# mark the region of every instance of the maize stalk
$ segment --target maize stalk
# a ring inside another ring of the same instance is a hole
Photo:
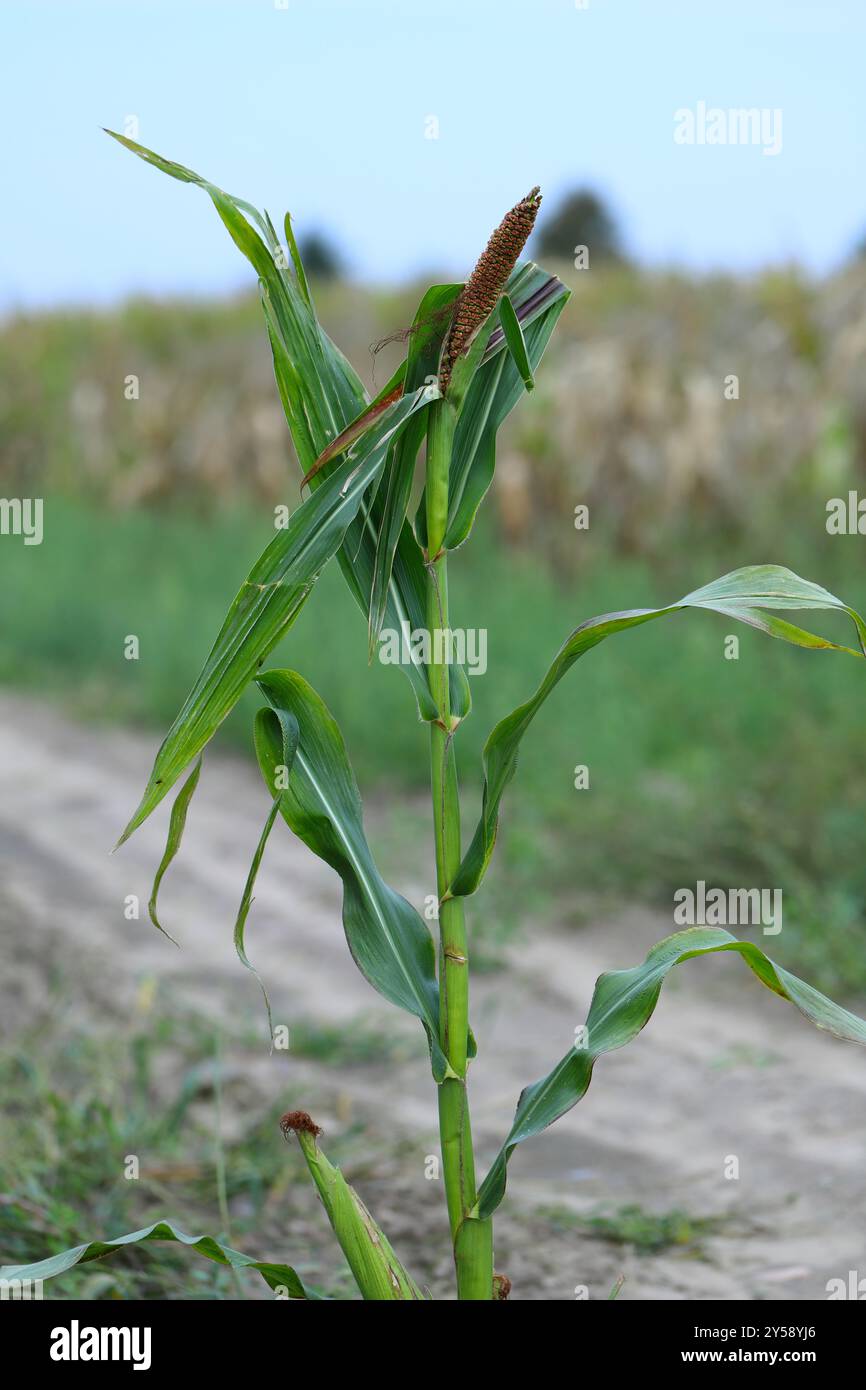
[[[437,1093],[444,1184],[459,1298],[465,1301],[505,1301],[511,1281],[493,1265],[493,1219],[506,1191],[508,1162],[516,1146],[554,1123],[586,1094],[597,1058],[633,1039],[649,1019],[672,967],[717,952],[738,955],[762,983],[825,1032],[866,1046],[866,1023],[793,976],[754,945],[717,928],[693,927],[659,941],[640,966],[598,978],[581,1046],[572,1047],[549,1073],[521,1091],[512,1125],[483,1181],[477,1181],[466,1077],[475,1048],[469,1017],[470,953],[464,899],[480,889],[494,851],[503,797],[516,772],[520,744],[554,688],[583,656],[608,637],[682,610],[706,609],[799,647],[866,657],[866,624],[857,611],[820,586],[776,565],[741,568],[666,606],[607,613],[581,623],[563,643],[531,697],[496,724],[484,747],[481,813],[467,849],[462,846],[455,740],[471,706],[465,674],[448,659],[446,642],[430,641],[427,659],[413,657],[406,670],[421,718],[430,725],[430,769],[438,904],[438,956],[425,921],[379,874],[364,834],[360,797],[340,731],[322,699],[296,671],[261,671],[269,650],[290,628],[325,565],[336,557],[374,643],[385,622],[426,627],[428,637],[449,633],[448,556],[468,538],[494,472],[496,430],[533,380],[551,332],[569,294],[559,280],[520,258],[541,204],[537,187],[507,212],[464,286],[433,286],[406,334],[408,357],[374,401],[319,324],[288,217],[286,258],[269,218],[186,169],[118,135],[119,143],[175,179],[202,187],[259,278],[276,380],[309,495],[244,580],[203,669],[157,754],[152,776],[122,839],[140,825],[185,772],[151,898],[151,916],[157,927],[156,891],[179,846],[207,743],[245,689],[254,683],[268,704],[256,716],[253,742],[271,806],[243,894],[235,930],[238,954],[250,969],[243,934],[267,837],[279,819],[339,874],[343,884],[343,923],[350,952],[372,988],[417,1018],[425,1031]],[[413,1300],[425,1297],[358,1195],[318,1147],[319,1129],[304,1111],[284,1115],[283,1133],[294,1135],[363,1298]],[[28,1266],[0,1270],[2,1278],[45,1278],[143,1240],[175,1240],[235,1269],[253,1268],[286,1297],[317,1298],[290,1266],[256,1261],[208,1237],[192,1237],[165,1221],[112,1241],[94,1241]],[[790,621],[791,611],[808,609],[845,615],[854,625],[856,646],[833,642]],[[413,465],[426,435],[426,487],[413,528],[408,515]]]

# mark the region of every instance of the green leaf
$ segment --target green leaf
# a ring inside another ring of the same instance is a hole
[[[157,915],[157,899],[162,880],[167,869],[179,850],[186,822],[188,808],[198,783],[203,759],[199,757],[190,775],[177,795],[171,811],[166,847],[154,878],[148,907],[150,919],[154,925],[177,946],[177,942],[162,926]]]
[[[428,1038],[434,1075],[439,1081],[447,1074],[447,1063],[439,1042],[439,1006],[433,941],[427,926],[411,905],[384,882],[373,860],[363,829],[361,800],[339,728],[321,698],[296,672],[273,670],[258,677],[256,682],[275,714],[257,724],[257,753],[262,776],[275,797],[274,768],[281,755],[277,714],[289,715],[298,722],[299,740],[288,788],[280,797],[280,812],[292,831],[341,876],[344,891],[342,916],[347,942],[355,962],[372,986],[391,1002],[420,1018]]]
[[[405,630],[410,633],[426,629],[426,574],[420,550],[410,523],[405,521],[400,532],[394,557],[383,626],[399,633]],[[337,558],[346,576],[345,554],[351,543],[352,567],[350,586],[369,623],[370,599],[373,587],[376,546],[382,531],[382,511],[386,501],[380,488],[374,503],[360,512],[358,519],[349,530]],[[426,665],[417,655],[417,649],[410,646],[411,659],[402,668],[412,684],[420,718],[429,723],[438,717],[438,709],[430,691]],[[452,713],[459,719],[465,718],[472,706],[467,675],[457,662],[449,666]]]
[[[386,1237],[355,1190],[348,1184],[339,1169],[330,1163],[316,1143],[317,1129],[306,1115],[296,1112],[293,1116],[286,1116],[283,1121],[300,1119],[310,1127],[295,1131],[303,1154],[338,1241],[364,1299],[379,1301],[420,1301],[425,1296],[398,1259]]]
[[[457,422],[449,476],[449,520],[445,544],[452,550],[467,540],[479,507],[491,484],[495,469],[495,448],[497,431],[523,394],[526,386],[508,350],[499,312],[492,317],[495,324],[486,345],[481,363],[471,382]],[[565,285],[530,261],[517,265],[509,280],[506,291],[523,332],[528,362],[535,373],[559,316],[571,294]],[[415,530],[421,544],[426,545],[426,505],[423,495],[415,519]]]
[[[527,391],[532,391],[535,385],[533,373],[519,319],[509,297],[505,293],[500,304],[500,320],[506,343],[512,358]]]
[[[369,615],[369,640],[371,658],[384,623],[395,552],[405,522],[417,456],[426,431],[427,418],[419,413],[414,417],[390,447],[382,482],[383,499],[375,553]],[[446,312],[462,289],[462,285],[435,285],[424,295],[413,322],[405,371],[405,390],[416,390],[436,380],[443,339],[450,325],[450,315]]]
[[[311,469],[324,449],[358,416],[369,402],[362,381],[317,321],[289,219],[286,223],[287,251],[280,246],[270,220],[247,201],[233,197],[184,166],[170,161],[121,135],[107,131],[120,144],[170,177],[206,190],[233,240],[258,274],[278,390],[303,475]],[[388,589],[385,621],[397,631],[405,620],[412,630],[423,627],[425,619],[425,574],[420,553],[408,521],[403,527]],[[380,518],[362,496],[337,551],[338,563],[353,597],[367,620]],[[411,662],[402,667],[413,688],[420,716],[429,722],[437,714],[423,663]],[[470,701],[466,673],[454,665],[450,671],[452,711],[461,718],[469,711]],[[313,489],[323,486],[332,475],[325,469],[310,482]]]
[[[584,1095],[590,1083],[596,1058],[627,1044],[640,1032],[654,1011],[665,978],[672,967],[690,958],[726,951],[738,952],[764,985],[793,1004],[817,1027],[844,1040],[866,1045],[866,1023],[774,963],[755,944],[738,940],[721,928],[695,927],[671,935],[653,947],[640,967],[603,974],[598,978],[586,1023],[585,1046],[573,1047],[547,1076],[526,1088],[519,1098],[513,1125],[479,1192],[478,1215],[488,1218],[500,1203],[505,1192],[508,1160],[516,1145],[536,1135],[572,1108]]]
[[[234,944],[241,963],[254,975],[260,986],[266,1007],[269,1035],[273,1046],[273,1030],[271,1006],[265,985],[246,953],[244,939],[245,926],[252,903],[256,879],[266,845],[279,810],[282,793],[277,792],[255,851],[246,882],[236,920],[234,932]],[[284,781],[288,779],[297,749],[299,734],[297,723],[292,716],[277,711],[277,717],[280,727],[282,746],[282,766],[284,770]],[[260,710],[255,718],[254,741],[258,747],[259,729],[261,719],[272,720],[275,713],[270,710]]]
[[[27,1265],[0,1267],[0,1278],[8,1281],[15,1279],[46,1280],[61,1274],[76,1265],[109,1256],[132,1245],[152,1241],[173,1241],[191,1247],[206,1258],[236,1270],[248,1268],[258,1271],[272,1290],[284,1289],[291,1299],[318,1300],[322,1297],[318,1292],[306,1288],[295,1271],[288,1265],[257,1261],[209,1236],[190,1236],[170,1222],[162,1221],[109,1241],[96,1241],[80,1245],[46,1259]]]
[[[358,412],[366,400],[363,388],[343,357],[321,329],[312,310],[308,287],[298,282],[289,267],[289,260],[300,261],[293,236],[287,249],[281,246],[269,218],[243,199],[236,198],[190,170],[113,131],[106,132],[134,154],[172,178],[198,186],[207,192],[233,241],[258,274],[272,345],[276,338],[290,405],[289,422],[302,470],[306,473],[322,450]]]
[[[518,262],[507,283],[504,293],[508,295],[514,307],[523,330],[535,322],[546,317],[555,302],[564,307],[572,292],[558,277],[545,270],[531,260]],[[501,322],[493,331],[486,347],[483,360],[485,365],[498,356],[506,345]]]
[[[302,490],[310,484],[330,462],[339,456],[347,453],[388,411],[390,407],[404,395],[402,382],[370,404],[365,406],[355,419],[324,449],[301,482]]]
[[[198,755],[234,705],[274,645],[291,628],[325,563],[334,555],[360,505],[364,493],[383,466],[388,437],[421,403],[422,391],[395,403],[357,448],[362,461],[350,456],[295,512],[255,564],[232,605],[203,668],[159,750],[142,801],[119,840],[120,844],[148,817],[192,759]]]
[[[287,212],[284,219],[284,228],[286,236],[286,241],[291,257],[297,285],[303,299],[311,313],[315,318],[315,310],[311,292],[293,229],[291,215]]]
[[[802,579],[784,567],[765,565],[740,568],[666,607],[657,609],[638,609],[606,614],[590,619],[575,630],[560,649],[534,695],[497,724],[487,740],[483,751],[484,783],[481,818],[450,890],[452,897],[475,893],[486,871],[495,845],[500,804],[504,790],[515,774],[520,742],[543,702],[579,657],[609,636],[686,608],[703,608],[734,618],[777,638],[805,648],[839,650],[858,657],[866,654],[866,625],[860,615],[822,587]],[[855,623],[861,651],[831,642],[767,613],[763,609],[827,609],[847,614]]]
[[[497,349],[492,356],[489,344],[487,358],[474,381],[457,427],[450,474],[449,521],[446,544],[449,549],[457,548],[467,539],[479,508],[492,482],[495,469],[495,449],[498,430],[524,393],[524,383],[509,353]],[[509,284],[508,293],[523,329],[527,353],[533,372],[537,370],[546,347],[570,293],[556,277],[548,276],[531,262],[517,268]],[[505,346],[501,331],[492,335],[491,345]]]

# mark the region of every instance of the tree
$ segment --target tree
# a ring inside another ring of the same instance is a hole
[[[311,278],[324,279],[339,279],[343,272],[342,257],[327,235],[317,230],[314,230],[299,239],[299,248],[304,265]]]
[[[590,189],[579,189],[567,195],[547,219],[542,214],[538,236],[538,254],[554,258],[573,260],[579,247],[586,247],[592,260],[622,260],[619,231],[613,216],[599,196]]]

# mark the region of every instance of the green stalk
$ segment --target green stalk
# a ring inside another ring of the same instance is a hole
[[[456,723],[452,724],[446,640],[437,652],[436,632],[445,633],[449,626],[447,554],[442,548],[447,526],[449,473],[455,421],[455,409],[445,398],[432,406],[427,443],[426,499],[428,553],[427,566],[427,623],[430,636],[430,686],[438,708],[438,719],[431,724],[431,777],[439,918],[440,950],[439,962],[441,1043],[452,1072],[439,1086],[439,1117],[444,1179],[460,1299],[492,1299],[492,1243],[457,1239],[462,1225],[476,1201],[476,1181],[466,1081],[468,1032],[469,966],[463,899],[446,897],[447,890],[459,867],[461,858],[459,794],[453,739]]]

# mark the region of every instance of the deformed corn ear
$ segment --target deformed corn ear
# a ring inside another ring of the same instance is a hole
[[[508,212],[492,235],[457,301],[453,320],[443,348],[439,385],[443,392],[447,389],[454,363],[466,352],[475,334],[495,307],[502,293],[534,226],[541,200],[540,190],[537,186]]]
[[[365,1300],[411,1301],[424,1299],[425,1295],[406,1272],[383,1233],[356,1192],[345,1180],[340,1170],[329,1162],[316,1143],[321,1130],[304,1110],[284,1114],[279,1123],[285,1137],[295,1134],[338,1241]]]

